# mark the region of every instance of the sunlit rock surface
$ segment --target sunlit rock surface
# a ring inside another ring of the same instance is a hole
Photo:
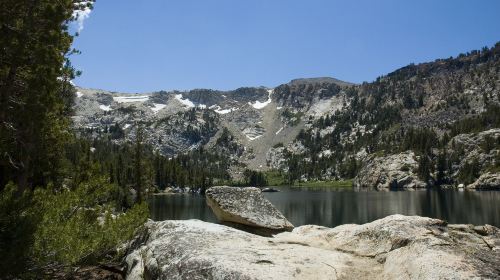
[[[271,238],[255,235],[222,225],[208,223],[197,220],[179,221],[148,222],[143,232],[135,241],[126,259],[128,279],[469,279],[473,278],[488,279],[498,278],[500,274],[500,233],[498,228],[491,226],[449,225],[440,220],[415,216],[394,215],[362,225],[344,225],[334,228],[315,226],[304,226],[296,228],[291,232],[281,233]]]
[[[274,230],[289,230],[293,229],[293,225],[264,197],[260,189],[256,188],[241,188],[222,186],[209,188],[206,193],[207,202],[218,219],[223,222],[229,222],[246,225],[254,227],[263,228]]]

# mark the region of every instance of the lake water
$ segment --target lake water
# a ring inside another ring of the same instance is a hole
[[[500,227],[500,191],[468,191],[444,190],[392,191],[365,191],[297,188],[281,187],[280,192],[264,194],[295,226],[311,224],[333,227],[341,224],[352,223],[360,224],[372,221],[393,214],[416,215],[442,219],[452,223],[460,223],[481,225],[488,224]],[[198,219],[210,222],[218,222],[211,210],[206,204],[204,196],[188,194],[175,194],[150,197],[151,216],[153,220],[182,219]]]

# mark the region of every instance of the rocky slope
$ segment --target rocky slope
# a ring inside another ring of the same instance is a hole
[[[170,157],[199,147],[213,148],[225,128],[229,131],[237,145],[241,146],[245,152],[237,156],[252,169],[267,169],[265,157],[267,152],[278,143],[291,143],[303,127],[305,119],[332,111],[334,107],[340,106],[342,89],[350,84],[333,79],[324,78],[319,80],[295,80],[276,89],[261,88],[242,88],[232,91],[196,90],[185,92],[160,92],[141,94],[126,94],[99,90],[76,88],[74,124],[77,130],[95,137],[103,133],[110,133],[116,142],[134,140],[138,124],[143,128],[147,143],[163,154]],[[311,81],[314,86],[310,86]]]
[[[494,47],[428,63],[404,67],[373,82],[356,85],[330,78],[298,79],[274,88],[242,88],[231,91],[221,91],[201,89],[183,92],[176,91],[139,94],[128,94],[77,88],[74,123],[80,133],[97,137],[107,132],[115,142],[134,141],[138,125],[142,127],[147,143],[164,155],[170,157],[201,147],[227,154],[233,161],[231,173],[236,177],[247,167],[254,170],[276,169],[292,173],[295,180],[325,180],[354,178],[363,168],[367,173],[371,167],[385,160],[376,158],[382,156],[402,157],[402,153],[413,152],[417,167],[411,166],[412,174],[405,174],[404,166],[393,167],[401,174],[396,176],[402,187],[435,184],[470,184],[486,171],[496,173],[500,170],[499,149],[499,135],[488,130],[500,127],[498,115],[500,106],[500,43]],[[487,162],[471,176],[465,176],[467,167],[464,162]],[[478,143],[488,132],[489,150],[485,153]],[[424,147],[419,143],[407,141],[410,136],[414,139],[429,139],[435,141]],[[439,171],[439,157],[446,153],[446,170]],[[359,184],[374,187],[371,182],[358,177]],[[232,142],[220,145],[219,137],[224,136]],[[401,180],[408,175],[413,180]],[[457,158],[466,159],[460,163]],[[422,130],[427,134],[422,138]]]
[[[304,226],[296,228],[291,232],[282,233],[270,238],[255,235],[225,226],[195,220],[179,221],[148,222],[144,231],[132,244],[126,258],[128,279],[469,279],[473,278],[494,279],[500,275],[500,230],[492,226],[449,225],[440,220],[415,216],[394,215],[363,225],[344,225],[334,228],[328,228],[317,226]]]
[[[420,180],[415,172],[418,168],[418,163],[415,158],[415,155],[412,151],[404,153],[381,157],[376,157],[367,160],[365,164],[354,181],[354,186],[358,188],[374,188],[378,189],[401,188],[426,188],[426,183]]]

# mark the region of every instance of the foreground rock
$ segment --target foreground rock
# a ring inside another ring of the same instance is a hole
[[[393,215],[364,225],[344,225],[334,228],[328,228],[317,226],[304,226],[296,228],[291,232],[282,233],[270,238],[255,235],[222,225],[217,225],[196,220],[178,221],[148,222],[142,235],[137,240],[126,260],[128,268],[127,277],[131,279],[464,279],[479,278],[494,279],[500,277],[500,230],[492,226],[448,225],[441,220],[412,216]]]
[[[147,224],[147,238],[143,244],[126,257],[126,261],[128,268],[128,279],[335,279],[353,273],[354,267],[358,276],[375,276],[381,273],[381,267],[373,258],[361,258],[338,251],[331,251],[277,238],[268,238],[252,234],[222,225],[212,224],[196,220],[187,221],[167,221]]]
[[[428,185],[417,177],[416,171],[418,168],[418,163],[415,158],[415,155],[411,150],[403,153],[382,157],[375,157],[369,160],[363,167],[358,174],[353,183],[354,187],[363,188],[387,189],[392,188],[424,188]]]
[[[220,221],[246,225],[254,227],[275,230],[289,230],[293,229],[293,225],[266,199],[258,188],[241,188],[222,186],[213,187],[206,191],[206,198],[209,206]]]
[[[500,189],[500,174],[496,173],[486,173],[482,175],[475,181],[475,182],[467,186],[468,189]]]

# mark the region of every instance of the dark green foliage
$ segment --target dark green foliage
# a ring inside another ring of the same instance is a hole
[[[448,183],[447,172],[450,169],[449,164],[449,159],[445,149],[443,149],[439,154],[437,160],[436,168],[437,172],[436,177],[436,184],[439,185],[446,183]]]
[[[35,192],[33,203],[41,215],[34,237],[33,257],[38,264],[42,265],[54,262],[68,265],[79,264],[91,264],[100,261],[115,248],[133,236],[146,220],[149,214],[147,204],[137,204],[124,213],[114,211],[115,202],[114,200],[117,186],[109,183],[109,179],[104,176],[94,173],[91,180],[82,183],[73,190],[66,190],[40,189]]]
[[[427,154],[422,154],[419,159],[418,164],[418,175],[424,182],[428,182],[429,181],[431,177],[431,173],[433,169],[431,160]]]
[[[113,124],[115,125],[110,126],[108,131],[110,135],[111,139],[116,140],[116,139],[120,139],[124,138],[125,135],[123,130],[119,124],[117,123]]]
[[[401,145],[401,151],[412,150],[418,154],[423,154],[427,155],[431,154],[431,149],[437,146],[439,142],[438,138],[436,134],[432,129],[422,128],[421,129],[415,128],[410,128],[405,132],[403,133],[404,135]]]
[[[73,89],[69,82],[76,74],[67,58],[71,51],[72,36],[68,32],[68,25],[72,18],[74,7],[91,5],[93,1],[64,0],[58,1],[41,0],[35,1],[2,0],[0,12],[0,163],[0,183],[2,187],[9,181],[14,181],[21,190],[47,184],[51,181],[56,184],[61,184],[60,178],[61,162],[60,151],[68,137],[69,115],[74,94]]]
[[[98,264],[116,246],[131,238],[137,228],[143,224],[148,215],[147,204],[136,205],[126,212],[121,211],[122,204],[120,195],[123,191],[111,178],[114,174],[108,171],[105,164],[96,164],[90,143],[83,140],[74,140],[69,127],[75,90],[70,82],[79,73],[73,69],[68,59],[69,55],[76,52],[71,50],[72,35],[68,33],[68,25],[73,19],[74,9],[83,9],[92,6],[93,0],[28,1],[6,0],[1,2],[0,18],[0,254],[3,258],[0,268],[2,278],[43,278],[43,271],[46,265]],[[113,139],[121,138],[123,133],[116,126],[106,129]]]
[[[340,170],[340,174],[342,178],[346,178],[350,179],[354,178],[357,174],[361,166],[360,165],[354,157],[350,157],[344,164],[341,165]]]
[[[184,155],[179,155],[171,160],[164,157],[157,155],[155,169],[157,173],[156,185],[161,189],[171,186],[174,187],[182,187],[199,188],[202,192],[206,189],[211,186],[217,181],[226,181],[230,179],[228,172],[230,160],[223,155],[212,153],[200,148]]]
[[[33,243],[33,234],[36,228],[35,226],[36,222],[35,217],[30,210],[31,203],[30,194],[27,192],[22,195],[17,195],[17,188],[14,184],[10,183],[0,193],[0,254],[3,259],[0,263],[0,271],[3,273],[1,277],[10,278],[25,272],[25,268],[29,260],[30,249]]]
[[[231,160],[224,154],[220,154],[200,148],[185,154],[181,154],[169,159],[152,150],[151,146],[144,144],[138,145],[129,143],[117,144],[104,135],[103,138],[93,139],[77,139],[67,150],[67,156],[74,169],[75,178],[81,178],[77,181],[88,180],[90,176],[86,170],[94,164],[99,163],[100,172],[109,176],[111,182],[116,184],[121,188],[117,195],[122,207],[129,208],[132,204],[130,193],[130,188],[136,188],[139,183],[144,194],[147,189],[151,190],[155,188],[162,189],[169,187],[182,187],[199,188],[203,190],[217,182],[224,182],[230,179],[228,171]],[[135,172],[139,160],[142,172]],[[142,150],[138,156],[139,146]]]
[[[489,129],[494,128],[500,128],[500,105],[494,104],[490,104],[486,111],[476,116],[464,119],[456,122],[451,125],[451,135],[453,136],[464,133],[471,133],[478,132]]]
[[[247,169],[244,172],[244,176],[245,184],[249,186],[258,187],[266,186],[267,185],[267,181],[264,173]]]
[[[225,126],[224,128],[221,135],[217,140],[215,144],[219,147],[224,150],[225,150],[231,154],[237,155],[237,156],[241,155],[244,151],[244,147],[237,142],[235,138],[231,133]]]
[[[134,148],[134,159],[133,163],[134,177],[134,187],[136,194],[136,203],[142,203],[143,199],[144,191],[148,183],[145,172],[147,172],[144,158],[143,137],[143,131],[142,124],[138,124],[136,127],[136,136]]]
[[[459,174],[458,178],[460,183],[466,184],[470,184],[474,182],[479,176],[480,167],[479,163],[476,158],[474,161],[470,163],[469,162],[465,162],[459,172]]]

